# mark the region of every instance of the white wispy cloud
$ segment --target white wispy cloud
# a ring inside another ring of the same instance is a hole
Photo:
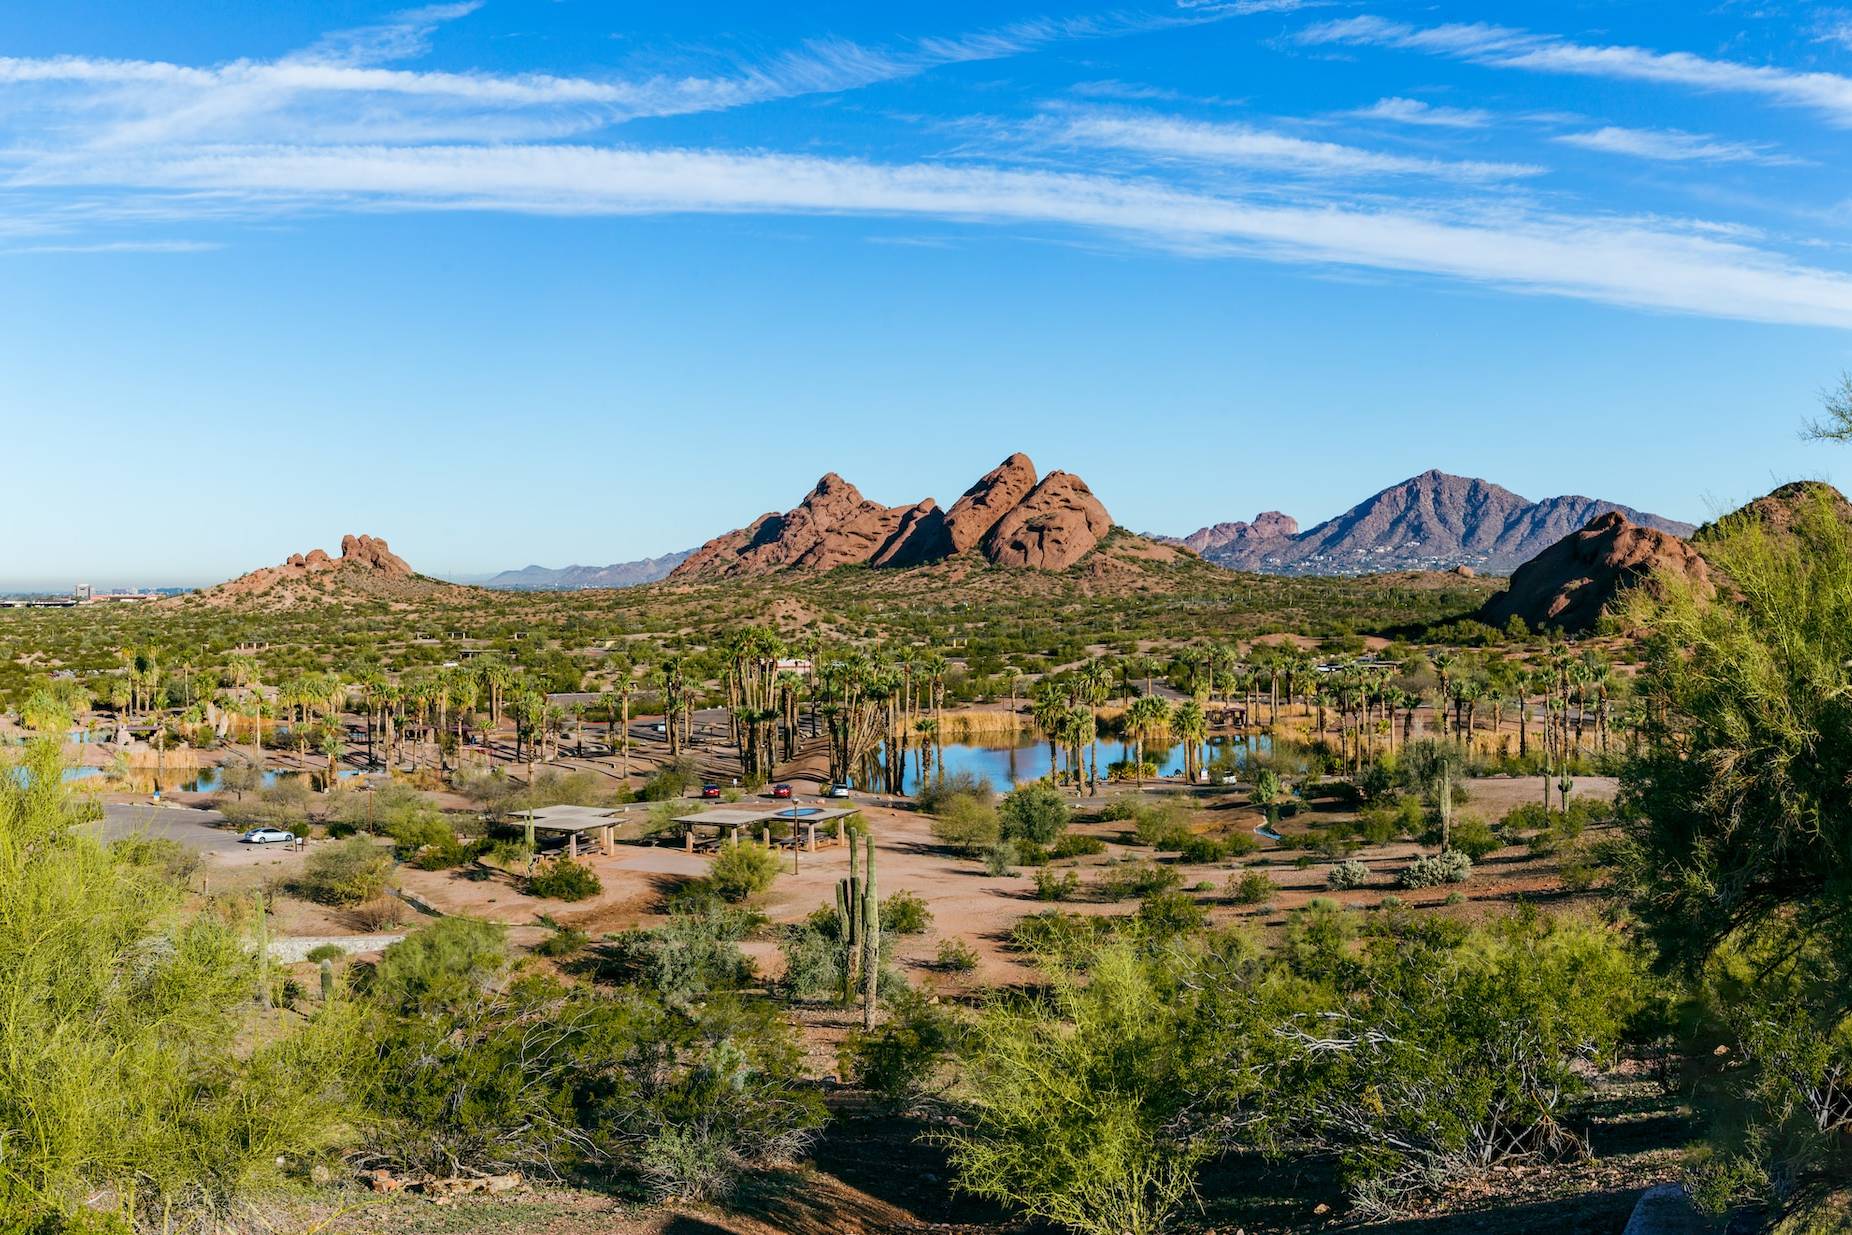
[[[1765,144],[1735,142],[1708,135],[1669,129],[1646,129],[1606,126],[1595,130],[1555,135],[1554,141],[1588,150],[1663,162],[1747,163],[1775,166],[1800,164],[1801,160],[1781,154]]]
[[[1309,140],[1240,123],[1206,122],[1159,114],[1086,111],[1066,117],[1060,139],[1071,144],[1102,146],[1145,155],[1215,165],[1264,167],[1305,174],[1342,177],[1409,176],[1480,182],[1508,180],[1539,175],[1546,170],[1535,165],[1412,157],[1321,140]]]
[[[155,159],[127,154],[74,171],[84,184],[322,203],[325,207],[517,211],[549,214],[736,213],[923,217],[979,223],[1036,223],[1107,232],[1182,252],[1417,273],[1612,304],[1746,320],[1852,328],[1852,278],[1726,237],[1634,220],[1404,205],[1286,206],[1238,197],[1185,191],[1156,180],[996,167],[878,163],[777,154],[553,145],[517,147],[229,148]]]
[[[215,242],[176,240],[148,240],[144,241],[118,241],[87,243],[55,243],[22,245],[0,248],[0,254],[121,254],[136,253],[159,254],[187,254],[215,251],[225,247]]]
[[[1489,126],[1493,119],[1491,113],[1483,110],[1434,105],[1418,100],[1399,97],[1385,97],[1368,107],[1347,113],[1354,118],[1385,121],[1416,126],[1463,129],[1475,129]]]
[[[1003,59],[1067,41],[1111,38],[1164,27],[1221,20],[1221,14],[1123,15],[1023,21],[988,30],[874,46],[833,38],[812,39],[786,52],[719,72],[597,76],[439,71],[391,66],[426,53],[439,26],[469,16],[481,6],[474,1],[411,10],[380,24],[327,36],[306,49],[272,60],[239,60],[203,68],[160,61],[67,56],[35,58],[0,57],[0,85],[33,88],[17,106],[62,114],[71,124],[87,127],[90,144],[141,145],[172,142],[238,142],[282,139],[305,142],[557,139],[641,118],[719,111],[805,95],[839,93],[912,77],[949,65]]]
[[[1586,44],[1515,28],[1482,23],[1459,23],[1422,27],[1374,16],[1360,16],[1315,24],[1300,32],[1297,39],[1306,44],[1375,45],[1439,55],[1496,67],[1682,86],[1701,91],[1753,95],[1778,104],[1812,110],[1835,125],[1852,127],[1852,78],[1826,72],[1797,70],[1716,59],[1685,52],[1663,52],[1634,46]]]

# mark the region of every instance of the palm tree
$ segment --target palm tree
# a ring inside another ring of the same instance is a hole
[[[1193,783],[1197,780],[1197,775],[1200,763],[1201,744],[1206,740],[1208,729],[1207,716],[1200,702],[1192,697],[1181,702],[1170,712],[1169,723],[1173,735],[1184,743],[1186,779]]]
[[[1168,709],[1162,700],[1147,694],[1136,698],[1128,708],[1125,717],[1127,732],[1133,737],[1135,744],[1135,775],[1138,786],[1142,788],[1143,769],[1146,762],[1146,744],[1148,740],[1162,732],[1168,718]]]
[[[1052,681],[1044,679],[1036,685],[1032,703],[1032,718],[1036,728],[1042,732],[1049,744],[1050,770],[1050,781],[1058,781],[1057,756],[1057,744],[1061,735],[1061,726],[1066,716],[1068,701],[1059,686]]]

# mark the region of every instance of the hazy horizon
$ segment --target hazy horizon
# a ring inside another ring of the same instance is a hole
[[[361,531],[383,536],[420,571],[447,576],[658,557],[793,503],[827,469],[884,503],[952,497],[1012,449],[1086,478],[1125,527],[1176,533],[1277,508],[1310,525],[1428,467],[1490,480],[1532,498],[1577,492],[1688,521],[1834,464],[1795,432],[1852,357],[1852,189],[1839,154],[1852,119],[1852,27],[1831,4],[1668,13],[1646,2],[1505,5],[1493,26],[1460,0],[1154,0],[1141,6],[997,4],[602,6],[534,0],[270,5],[204,13],[177,0],[16,4],[0,22],[0,357],[9,378],[0,399],[20,459],[0,588],[209,583]]]

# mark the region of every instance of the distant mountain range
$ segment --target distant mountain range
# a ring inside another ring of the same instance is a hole
[[[1487,573],[1506,574],[1601,516],[1618,510],[1630,523],[1683,538],[1695,531],[1693,525],[1642,512],[1614,502],[1573,495],[1532,501],[1486,480],[1455,476],[1434,470],[1387,488],[1341,515],[1301,532],[1293,519],[1277,511],[1260,514],[1253,522],[1218,523],[1181,538],[1160,538],[1189,547],[1211,562],[1236,570],[1295,575],[1349,575],[1404,570],[1442,570],[1465,567]]]
[[[480,586],[506,590],[576,590],[590,588],[624,588],[658,581],[666,577],[695,551],[686,550],[656,557],[598,567],[578,565],[554,568],[531,565],[518,570],[503,571],[482,581]]]

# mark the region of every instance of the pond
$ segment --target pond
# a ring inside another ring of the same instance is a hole
[[[186,793],[213,793],[219,791],[224,781],[224,769],[220,765],[201,769],[172,788]],[[282,780],[300,780],[308,782],[311,788],[319,790],[325,779],[323,774],[282,770],[265,770],[261,775],[261,786],[268,789]],[[364,775],[364,771],[359,769],[342,769],[337,772],[337,779],[343,780]]]
[[[997,792],[1007,792],[1013,783],[1038,779],[1047,775],[1049,759],[1047,741],[1025,736],[1013,744],[972,742],[946,744],[942,755],[947,776],[966,772],[989,781]],[[1271,739],[1263,735],[1248,738],[1214,737],[1207,744],[1205,766],[1229,755],[1237,766],[1244,766],[1254,754],[1264,755],[1271,750]],[[1182,776],[1185,763],[1185,744],[1179,742],[1166,748],[1148,747],[1147,758],[1156,764],[1159,778]],[[1131,758],[1131,748],[1115,740],[1099,742],[1098,753],[1100,774],[1103,779],[1110,764]],[[911,794],[919,787],[919,749],[910,747],[903,775],[903,793]],[[1090,763],[1093,756],[1090,748],[1082,754]],[[1066,755],[1060,759],[1064,770]]]

